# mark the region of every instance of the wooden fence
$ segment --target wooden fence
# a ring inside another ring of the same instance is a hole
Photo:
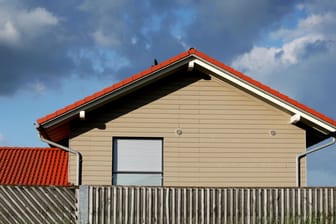
[[[0,185],[0,223],[9,224],[15,223],[24,224],[29,224],[62,223],[67,224],[76,223],[77,218],[76,215],[76,189],[72,187],[50,187],[28,186],[16,186]]]
[[[103,186],[80,186],[80,202],[81,206],[80,211],[81,223],[141,223],[152,224],[156,223],[177,224],[185,224],[198,223],[196,224],[221,223],[335,223],[335,192],[336,188],[217,188],[149,187],[125,187]]]
[[[143,187],[131,186],[127,187],[109,186],[79,186],[79,193],[76,193],[78,189],[74,187],[43,187],[21,186],[0,186],[0,223],[82,223],[86,224],[101,223],[171,224],[247,223],[335,223],[336,203],[335,194],[336,188],[204,188],[182,187]]]

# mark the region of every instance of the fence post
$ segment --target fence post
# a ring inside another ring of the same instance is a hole
[[[89,223],[88,214],[89,214],[88,209],[88,191],[89,187],[86,185],[80,185],[79,188],[79,196],[78,200],[79,206],[79,223],[82,224],[87,224]]]

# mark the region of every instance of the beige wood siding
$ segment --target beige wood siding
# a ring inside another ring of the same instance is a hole
[[[289,115],[229,84],[214,77],[210,79],[195,73],[181,72],[107,105],[93,113],[88,113],[87,121],[77,121],[72,124],[70,146],[83,154],[83,184],[111,184],[112,168],[112,137],[116,136],[137,137],[164,137],[163,159],[164,185],[171,186],[184,186],[188,185],[199,186],[295,186],[295,158],[298,153],[305,151],[305,131],[289,123]],[[73,183],[75,176],[73,159],[70,166],[70,179]],[[306,183],[305,161],[302,161],[302,184]],[[175,132],[178,128],[182,130],[182,135],[178,136]],[[274,137],[271,132],[275,133]]]

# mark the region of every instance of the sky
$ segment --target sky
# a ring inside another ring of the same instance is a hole
[[[302,1],[290,0],[172,0],[168,1],[148,0],[139,1],[129,0],[101,0],[89,1],[61,0],[55,1],[33,0],[0,0],[0,146],[45,146],[38,138],[34,125],[37,119],[143,70],[151,66],[155,57],[160,62],[193,47],[299,101],[336,120],[336,106],[334,96],[336,61],[336,0],[306,0]],[[316,186],[336,186],[336,145],[308,156],[308,184]]]

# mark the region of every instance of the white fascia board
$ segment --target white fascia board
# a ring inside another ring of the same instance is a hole
[[[194,60],[193,60],[189,62],[188,65],[188,70],[189,72],[193,70],[194,68]]]
[[[301,120],[301,118],[300,114],[293,114],[295,115],[291,116],[290,121],[291,124],[295,124]]]
[[[194,63],[208,70],[241,87],[265,99],[294,114],[301,117],[330,132],[335,132],[336,130],[333,126],[331,126],[309,114],[286,102],[282,100],[277,97],[272,95],[257,87],[220,68],[216,65],[210,64],[199,58],[198,59],[194,59]]]

